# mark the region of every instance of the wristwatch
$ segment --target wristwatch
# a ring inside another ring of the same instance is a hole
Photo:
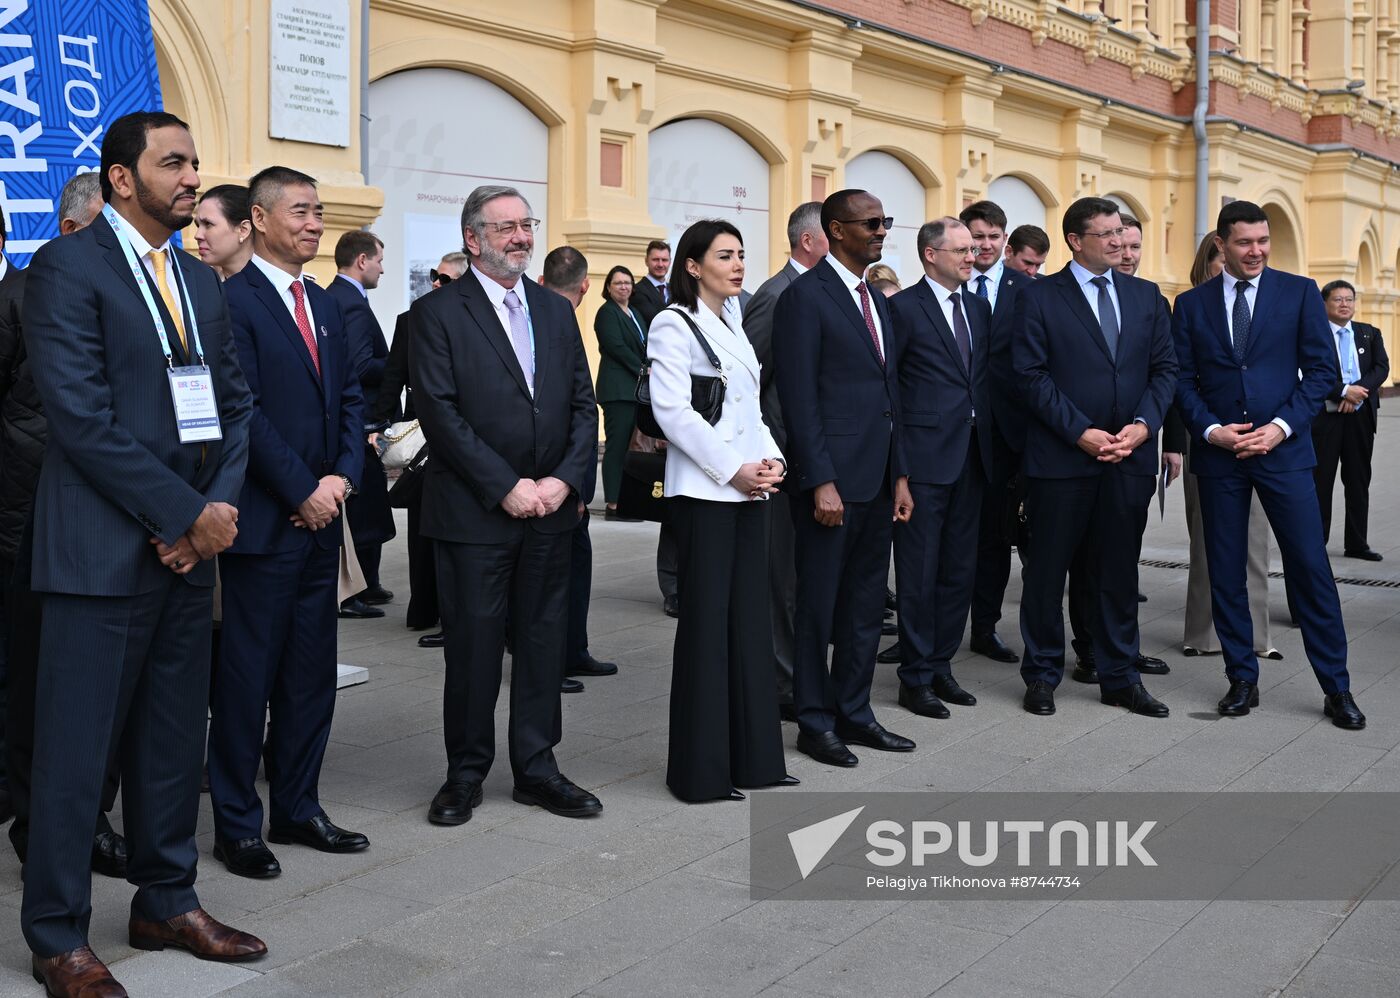
[[[345,489],[345,495],[348,497],[356,494],[356,490],[350,478],[343,474],[336,476],[344,483]]]

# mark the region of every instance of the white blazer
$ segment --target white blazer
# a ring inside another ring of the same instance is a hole
[[[715,370],[688,324],[675,312],[680,306],[673,305],[659,312],[648,327],[647,351],[651,364],[650,385],[653,413],[668,439],[664,491],[667,496],[684,496],[713,501],[748,502],[749,496],[727,483],[743,464],[782,456],[762,417],[760,407],[760,366],[735,310],[724,308],[724,319],[716,315],[702,302],[690,313],[720,361],[727,383],[721,418],[711,427],[691,406],[691,375],[716,376]]]

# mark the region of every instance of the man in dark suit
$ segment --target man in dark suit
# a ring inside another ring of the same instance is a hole
[[[368,302],[368,291],[376,289],[384,269],[384,244],[375,234],[362,230],[350,230],[338,239],[334,255],[338,273],[327,289],[341,306],[350,359],[363,393],[366,414],[374,408],[387,363],[388,347],[382,330]],[[377,448],[368,438],[387,427],[387,422],[377,423],[365,418],[364,468],[358,489],[351,495],[345,507],[356,556],[367,586],[364,591],[341,602],[340,616],[348,618],[380,618],[386,614],[378,607],[393,600],[393,593],[380,585],[381,546],[395,536],[395,526],[387,495],[387,481]]]
[[[1223,273],[1177,297],[1172,328],[1181,369],[1175,399],[1192,437],[1210,444],[1193,448],[1191,472],[1197,476],[1211,585],[1212,610],[1231,687],[1217,706],[1222,715],[1238,717],[1258,705],[1258,672],[1246,584],[1248,518],[1252,493],[1257,493],[1277,539],[1306,653],[1325,695],[1324,712],[1340,728],[1359,730],[1366,722],[1350,691],[1345,630],[1338,593],[1328,560],[1312,470],[1316,463],[1310,426],[1340,378],[1337,348],[1317,286],[1307,278],[1267,268],[1270,247],[1268,215],[1256,204],[1234,200],[1219,212],[1216,234],[1224,262]]]
[[[669,303],[669,290],[667,280],[671,259],[671,249],[668,242],[661,240],[652,240],[646,245],[645,258],[646,274],[635,284],[631,305],[637,312],[645,330],[657,313]]]
[[[506,615],[513,633],[508,738],[515,799],[570,818],[598,814],[602,803],[560,774],[552,749],[561,739],[560,683],[565,671],[571,546],[579,519],[578,502],[597,456],[598,416],[588,363],[575,316],[566,300],[525,278],[538,222],[524,197],[512,187],[481,186],[468,195],[461,215],[464,241],[472,266],[463,278],[414,302],[410,312],[414,340],[410,363],[418,411],[431,450],[423,496],[423,533],[435,541],[446,638],[444,708],[447,777],[427,812],[431,823],[454,825],[470,820],[495,755],[494,710],[501,680]]]
[[[894,541],[901,653],[899,703],[916,714],[937,718],[950,716],[945,703],[973,706],[977,700],[957,683],[950,667],[966,625],[972,597],[980,510],[992,456],[993,411],[988,363],[991,306],[967,289],[977,251],[967,225],[949,216],[929,222],[919,229],[917,245],[926,278],[891,299],[899,380],[902,443],[916,515],[896,529]]]
[[[98,809],[111,742],[119,742],[133,900],[129,930],[131,945],[148,950],[174,945],[209,960],[247,960],[267,952],[261,940],[220,924],[203,911],[194,890],[198,854],[195,839],[208,687],[214,558],[237,534],[238,498],[248,455],[249,393],[239,368],[219,280],[209,267],[171,248],[169,238],[192,221],[199,180],[194,142],[185,124],[170,114],[140,111],[113,121],[103,139],[100,183],[107,209],[88,229],[42,246],[30,265],[22,317],[32,369],[51,430],[35,504],[32,588],[45,596],[36,699],[31,830],[20,919],[35,971],[50,995],[126,995],[88,945],[92,817]],[[185,405],[177,410],[173,379],[180,379]],[[218,433],[198,414],[216,411]]]
[[[890,220],[878,198],[862,190],[842,190],[826,198],[819,217],[830,244],[830,255],[791,283],[779,298],[773,321],[773,362],[786,433],[790,472],[786,479],[797,541],[797,605],[793,694],[800,727],[797,749],[826,764],[849,767],[859,763],[847,744],[858,744],[886,751],[913,751],[914,743],[881,727],[870,708],[869,695],[880,635],[894,520],[907,521],[913,509],[899,437],[898,377],[893,322],[884,296],[870,291],[862,277],[869,265],[879,260]],[[835,645],[829,672],[827,646]]]
[[[1176,370],[1167,305],[1155,285],[1115,270],[1121,256],[1122,225],[1115,202],[1091,197],[1077,200],[1066,209],[1062,232],[1074,258],[1064,270],[1022,288],[1016,300],[1012,339],[1012,362],[1030,413],[1024,455],[1031,550],[1024,572],[1021,612],[1026,711],[1043,715],[1054,713],[1054,692],[1064,673],[1063,604],[1067,572],[1083,546],[1084,565],[1097,579],[1096,613],[1092,629],[1102,702],[1149,717],[1166,717],[1169,709],[1147,692],[1138,673],[1137,563],[1157,469],[1156,437],[1171,399]]]
[[[1322,293],[1339,360],[1340,375],[1328,394],[1323,411],[1316,416],[1311,429],[1317,460],[1314,476],[1322,518],[1324,542],[1330,537],[1332,499],[1339,462],[1345,497],[1344,555],[1370,561],[1382,561],[1382,555],[1370,548],[1367,536],[1372,455],[1377,428],[1380,390],[1389,378],[1389,361],[1379,328],[1355,320],[1356,292],[1350,283],[1338,280],[1323,286]]]
[[[829,244],[821,225],[821,202],[806,202],[792,212],[786,225],[791,257],[786,265],[761,285],[743,312],[742,326],[752,344],[761,368],[761,414],[779,448],[785,451],[787,439],[774,371],[772,340],[774,311],[783,292],[798,277],[822,261],[829,251]],[[773,493],[768,504],[770,613],[772,617],[773,649],[780,712],[785,721],[797,721],[793,697],[794,639],[796,600],[795,535],[787,493]]]
[[[269,795],[268,838],[275,843],[298,843],[332,854],[364,850],[369,839],[333,825],[318,801],[319,774],[331,727],[336,691],[336,607],[343,528],[339,509],[361,475],[365,442],[363,397],[349,357],[341,309],[335,299],[306,278],[301,269],[316,255],[323,230],[322,206],[312,177],[276,165],[259,172],[249,182],[254,248],[251,264],[225,282],[239,358],[254,399],[247,481],[241,495],[240,537],[220,559],[223,607],[220,667],[213,689],[208,764],[215,830],[214,854],[233,874],[256,878],[277,877],[281,866],[263,840],[263,805],[254,784],[264,750],[264,717],[270,714],[266,761]]]

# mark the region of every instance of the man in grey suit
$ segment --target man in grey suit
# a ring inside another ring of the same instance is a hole
[[[171,235],[191,223],[199,181],[194,141],[182,120],[162,112],[138,112],[113,121],[103,141],[100,177],[105,212],[85,230],[42,246],[30,267],[23,319],[35,380],[51,428],[35,504],[32,589],[42,594],[44,619],[36,697],[31,832],[20,921],[37,977],[54,996],[127,994],[89,947],[91,816],[98,810],[108,752],[115,741],[121,765],[132,899],[128,941],[138,949],[183,948],[206,960],[248,960],[266,954],[262,941],[217,922],[201,908],[194,889],[198,853],[195,840],[208,692],[214,556],[233,542],[248,451],[249,390],[240,372],[219,279],[210,268],[170,247]]]
[[[774,309],[779,298],[795,278],[820,262],[829,252],[829,242],[820,224],[821,202],[806,202],[793,211],[786,224],[791,258],[781,270],[766,281],[742,309],[743,328],[750,339],[761,368],[761,413],[780,449],[786,446],[786,433],[772,368],[772,329]],[[774,657],[780,709],[783,720],[796,721],[793,697],[794,628],[796,604],[796,578],[793,525],[785,492],[772,493],[769,504],[770,533],[769,572]]]

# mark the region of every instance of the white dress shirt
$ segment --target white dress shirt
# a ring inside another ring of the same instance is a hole
[[[852,273],[832,255],[828,254],[825,259],[833,268],[848,289],[858,314],[863,314],[864,310],[857,287],[862,282],[863,278]],[[880,346],[881,356],[887,360],[889,355],[884,332],[878,311],[872,299],[870,309]],[[870,290],[867,285],[867,294],[872,298],[882,292]]]
[[[473,264],[470,269],[484,290],[506,335],[508,341],[513,342],[508,309],[505,303],[505,298],[508,292],[514,290],[524,310],[528,321],[530,313],[522,278],[518,278],[515,285],[508,289],[486,275]],[[533,327],[531,323],[531,335],[533,340]]]
[[[799,276],[809,270],[810,268],[800,263],[795,258],[789,257],[789,263],[797,272]],[[4,273],[1,270],[0,273]]]
[[[1234,308],[1239,286],[1247,282],[1225,271],[1221,274],[1224,287],[1224,301],[1225,317],[1232,347],[1234,343]],[[1262,273],[1248,280],[1250,287],[1244,291],[1246,304],[1252,317],[1256,309],[1259,284],[1262,278]],[[1284,440],[1289,438],[1294,434],[1288,423],[1281,418],[1275,417],[1271,422],[1280,427],[1284,433]],[[1211,435],[1215,429],[1220,428],[1223,424],[1213,423],[1204,431],[1204,438],[1209,442]]]
[[[142,263],[155,293],[159,296],[154,265],[151,259],[151,254],[156,248],[166,253],[165,286],[171,295],[171,300],[178,302],[185,311],[189,311],[188,305],[181,296],[178,282],[171,269],[179,264],[169,261],[173,251],[168,238],[160,247],[153,247],[119,212],[115,212],[122,237],[126,240]],[[185,319],[182,315],[181,319],[182,325]]]
[[[978,297],[978,286],[982,277],[986,277],[987,300],[994,312],[997,301],[999,285],[1004,271],[1004,257],[1001,257],[985,272],[977,270],[974,266],[974,272],[967,284],[969,292]]]
[[[301,283],[303,292],[303,299],[308,321],[314,336],[317,328],[312,310],[310,297],[305,294],[306,278],[304,273],[295,276],[267,261],[256,253],[251,257],[253,262],[277,291],[296,326],[296,303],[290,288],[295,283]]]

